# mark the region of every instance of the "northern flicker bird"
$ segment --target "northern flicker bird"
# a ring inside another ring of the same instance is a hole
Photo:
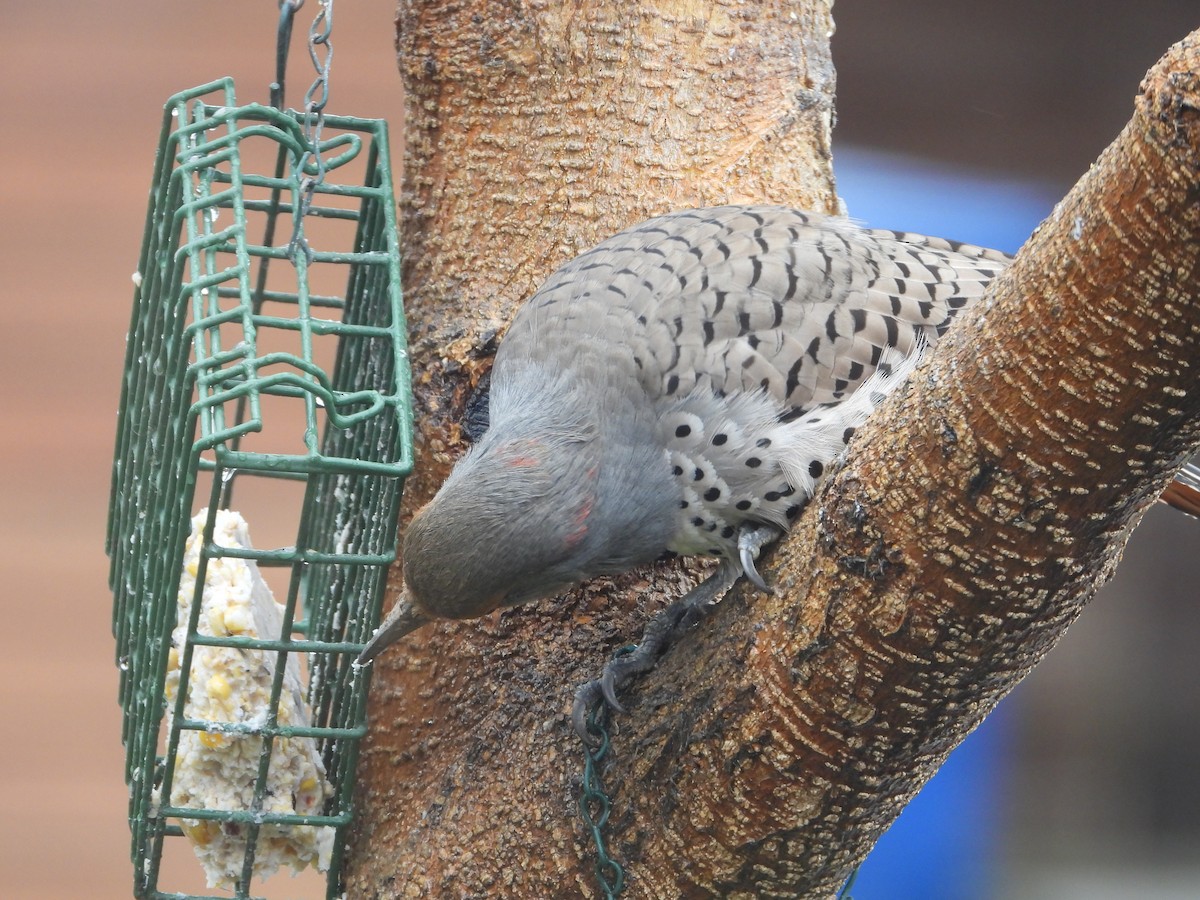
[[[743,574],[765,589],[753,565],[758,549],[791,526],[858,426],[909,370],[922,346],[936,341],[1011,258],[1001,252],[935,238],[864,228],[846,220],[772,206],[728,206],[664,214],[620,233],[558,269],[517,313],[496,354],[491,381],[487,430],[454,469],[433,500],[415,514],[403,539],[404,593],[359,657],[364,664],[397,639],[435,617],[466,618],[557,593],[593,576],[627,570],[671,552],[720,558],[718,571],[652,623],[637,653],[610,662],[603,678],[580,689],[573,719],[582,732],[585,707],[602,695],[617,708],[616,689],[631,675],[652,667],[665,642],[695,621]]]

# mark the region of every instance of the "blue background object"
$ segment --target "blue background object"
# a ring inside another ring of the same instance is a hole
[[[1021,715],[1019,694],[1004,703],[950,755],[946,763],[902,813],[861,866],[850,894],[856,900],[986,900],[996,895],[998,855],[1002,836],[1007,759],[1012,720]],[[922,161],[858,149],[843,149],[834,154],[838,188],[851,217],[871,227],[920,232],[1014,253],[1052,208],[1055,198],[1051,188],[1026,181],[982,176]]]
[[[852,218],[872,227],[912,231],[968,242],[1013,253],[1049,213],[1062,192],[1050,186],[1016,178],[978,174],[919,159],[898,156],[857,148],[846,148],[835,152],[835,172],[839,192]]]

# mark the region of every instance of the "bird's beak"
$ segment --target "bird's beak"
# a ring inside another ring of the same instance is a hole
[[[405,590],[367,643],[355,662],[355,666],[365,666],[389,646],[431,620],[416,608]]]

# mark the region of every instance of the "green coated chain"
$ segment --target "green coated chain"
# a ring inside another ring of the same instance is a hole
[[[595,739],[595,743],[584,742],[585,764],[579,799],[580,816],[591,833],[597,851],[595,873],[603,896],[608,900],[616,898],[624,888],[624,867],[608,853],[603,832],[611,813],[611,800],[604,791],[600,776],[600,767],[611,745],[607,728],[609,716],[606,702],[601,697],[588,710],[587,733]],[[620,656],[632,652],[636,645],[620,648],[615,655]]]
[[[584,742],[585,764],[579,799],[579,810],[581,818],[590,832],[597,851],[595,874],[601,890],[606,900],[615,898],[623,891],[625,874],[623,866],[608,853],[603,832],[611,813],[611,801],[604,790],[600,777],[600,767],[610,748],[610,740],[607,728],[609,715],[607,703],[601,697],[587,711],[587,733],[595,739],[595,743]],[[850,894],[860,870],[856,865],[838,892],[836,900],[853,900]],[[633,652],[637,645],[628,645],[615,652],[617,657]]]
[[[588,711],[588,733],[599,737],[599,742],[593,746],[585,746],[585,766],[579,801],[579,811],[585,825],[590,831],[597,851],[595,871],[600,888],[606,898],[611,900],[620,894],[624,886],[624,868],[607,853],[603,831],[611,812],[611,801],[604,791],[599,774],[600,765],[610,746],[607,730],[608,710],[602,699]]]

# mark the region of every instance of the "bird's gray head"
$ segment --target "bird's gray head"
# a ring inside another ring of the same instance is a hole
[[[555,593],[597,574],[622,571],[662,555],[674,527],[679,497],[662,449],[653,440],[652,414],[622,410],[595,381],[541,371],[497,371],[492,384],[490,426],[483,438],[458,463],[433,500],[416,513],[403,536],[405,595],[396,606],[407,605],[403,628],[389,624],[402,615],[394,609],[363,658],[373,657],[386,645],[431,618],[468,618]]]
[[[468,618],[554,592],[586,577],[584,561],[589,554],[589,537],[600,484],[594,434],[589,429],[525,430],[520,435],[500,434],[494,426],[457,466],[434,499],[414,516],[403,538],[405,586],[416,605],[437,617]]]
[[[639,419],[638,404],[613,402],[629,393],[617,390],[577,363],[570,371],[529,364],[498,366],[491,389],[489,429],[456,467],[433,500],[414,517],[404,537],[405,583],[414,603],[434,616],[464,618],[556,593],[595,574],[623,570],[663,553],[674,523],[673,485],[662,449],[655,447],[653,429]]]

